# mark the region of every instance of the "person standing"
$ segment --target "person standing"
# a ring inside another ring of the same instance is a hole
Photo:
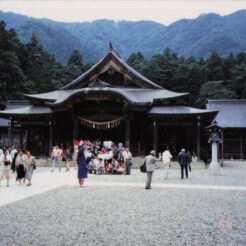
[[[11,156],[7,150],[6,150],[4,154],[2,149],[0,149],[0,185],[1,187],[1,182],[4,177],[6,177],[7,182],[7,186],[9,186],[10,174],[9,175],[10,170],[11,162],[12,161]]]
[[[61,171],[60,160],[62,152],[61,149],[60,150],[57,144],[53,149],[51,154],[52,164],[52,168],[51,172],[53,172],[55,167],[58,166],[59,170],[60,171]]]
[[[70,170],[70,165],[73,160],[72,154],[69,148],[68,148],[65,155],[66,161],[66,171],[65,169],[66,172]]]
[[[162,161],[164,165],[165,170],[164,179],[167,179],[168,178],[170,165],[171,160],[172,156],[170,152],[168,147],[165,148],[167,149],[163,152],[162,157]]]
[[[182,149],[181,150],[181,151],[178,156],[178,161],[180,165],[181,169],[181,179],[185,178],[184,177],[184,171],[185,169],[186,179],[188,179],[188,166],[190,161],[188,153],[186,153],[184,148]]]
[[[159,159],[155,157],[155,152],[156,151],[152,150],[149,155],[145,157],[146,171],[147,175],[147,179],[145,189],[151,189],[151,185],[152,177],[154,171],[156,167],[156,162],[161,160],[160,159],[159,157]]]
[[[122,154],[124,159],[124,162],[126,166],[126,170],[125,174],[128,175],[130,175],[131,171],[132,161],[132,155],[128,148],[125,148]]]
[[[18,155],[16,159],[16,164],[15,162],[17,174],[16,181],[20,181],[19,182],[21,185],[21,180],[24,179],[23,182],[24,183],[25,183],[25,179],[26,165],[27,158],[25,154],[24,155],[22,150],[19,150],[18,153]]]
[[[87,162],[85,157],[83,148],[80,148],[78,154],[77,165],[78,163],[78,178],[80,187],[82,187],[84,183],[84,179],[87,178]]]
[[[15,171],[15,161],[18,154],[18,150],[17,150],[16,146],[13,146],[10,153],[12,161],[11,165],[11,169],[12,169],[14,173]]]
[[[35,158],[32,156],[31,155],[30,151],[27,151],[26,156],[27,157],[26,160],[26,173],[25,177],[28,181],[28,182],[27,186],[31,186],[31,180],[33,175],[33,171],[35,164]]]

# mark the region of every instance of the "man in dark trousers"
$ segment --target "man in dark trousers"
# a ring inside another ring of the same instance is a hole
[[[178,156],[178,161],[180,165],[181,169],[181,179],[183,179],[184,175],[184,168],[185,170],[186,178],[188,178],[188,168],[189,162],[190,162],[188,153],[186,153],[184,148],[182,149],[181,150],[181,151]]]

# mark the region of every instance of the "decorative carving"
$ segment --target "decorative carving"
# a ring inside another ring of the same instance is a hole
[[[112,67],[114,66],[110,66],[108,70],[107,71],[108,74],[113,75],[115,73],[115,69]]]
[[[97,87],[111,87],[111,85],[110,84],[105,82],[98,79],[97,79],[93,80],[93,81],[89,83],[88,87],[92,88]]]

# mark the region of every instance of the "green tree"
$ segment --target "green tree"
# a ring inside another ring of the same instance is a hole
[[[136,52],[138,53],[134,53],[130,55],[126,62],[127,62],[129,66],[130,66],[136,70],[141,73],[141,72],[143,68],[143,64],[145,61],[144,57],[141,52]]]
[[[236,99],[237,97],[236,93],[228,86],[223,82],[225,81],[208,81],[202,85],[200,89],[198,98],[196,102],[196,104],[200,106],[204,106],[206,104],[206,100],[209,99]]]
[[[70,82],[75,79],[79,76],[84,72],[84,68],[82,56],[79,52],[78,50],[74,50],[71,54],[69,58],[68,59],[67,65],[65,69],[65,75],[68,82]]]
[[[205,73],[206,81],[215,81],[224,79],[223,70],[223,64],[222,60],[218,54],[219,53],[213,52],[212,52],[210,56],[206,62],[205,69]]]
[[[21,68],[21,63],[18,54],[18,50],[21,44],[16,34],[13,29],[6,30],[6,26],[4,22],[0,20],[0,107],[3,108],[7,100],[12,99],[16,99],[21,98],[22,83],[25,78],[24,74]]]
[[[232,73],[232,80],[231,85],[232,83],[232,87],[236,92],[237,94],[240,99],[245,99],[246,97],[246,63],[241,63],[240,65],[236,65],[234,69],[233,69],[231,73]]]
[[[54,56],[47,53],[39,43],[37,38],[35,34],[33,34],[30,41],[26,46],[28,57],[27,67],[26,72],[28,81],[33,81],[37,92],[41,92],[53,90],[57,88],[64,83],[64,76],[62,72],[63,68],[59,62],[57,62]]]

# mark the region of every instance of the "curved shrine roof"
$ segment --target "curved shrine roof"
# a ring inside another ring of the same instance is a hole
[[[208,110],[215,110],[220,111],[214,120],[215,121],[216,121],[218,126],[225,128],[246,128],[246,100],[208,100],[208,102],[206,106]]]
[[[31,99],[42,100],[48,105],[53,106],[57,106],[61,104],[74,97],[78,96],[82,94],[88,94],[92,92],[97,93],[105,93],[103,94],[111,93],[115,94],[126,99],[129,103],[134,104],[151,104],[155,101],[169,99],[173,99],[186,96],[189,94],[187,93],[178,93],[163,89],[133,89],[123,88],[101,87],[96,88],[85,88],[73,90],[59,90],[47,93],[30,95],[25,95],[26,98]]]
[[[171,116],[175,115],[179,116],[186,115],[198,115],[196,116],[209,114],[211,115],[215,115],[219,112],[215,110],[199,109],[187,106],[179,106],[173,105],[175,106],[163,106],[153,107],[149,110],[148,114],[152,116]]]
[[[53,111],[48,107],[44,107],[34,106],[25,101],[26,102],[20,102],[22,101],[14,103],[15,102],[9,102],[7,105],[6,109],[2,111],[0,111],[0,115],[3,117],[9,117],[15,115],[15,116],[22,115],[20,116],[27,115],[25,116],[34,115],[48,115],[52,113]]]

